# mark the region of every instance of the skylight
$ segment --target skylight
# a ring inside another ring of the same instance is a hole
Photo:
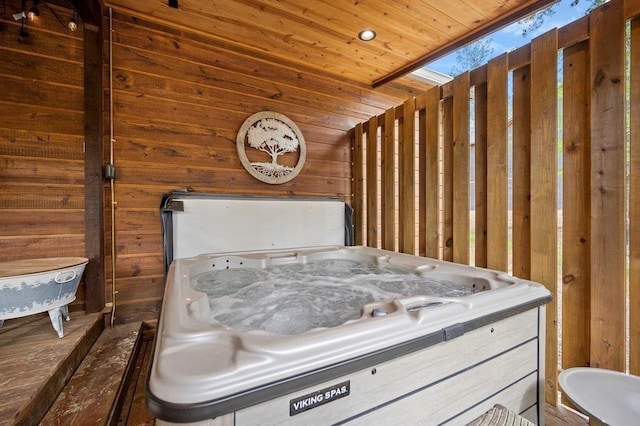
[[[554,28],[559,28],[584,16],[597,6],[606,2],[608,0],[561,0],[530,16],[483,37],[471,44],[450,53],[428,64],[423,68],[412,73],[420,78],[424,70],[451,77],[459,74],[465,71],[474,69],[486,63],[491,59],[503,53],[508,52],[528,43],[534,38]]]

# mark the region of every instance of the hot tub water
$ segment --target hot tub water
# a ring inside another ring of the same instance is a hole
[[[454,282],[433,277],[426,273],[417,273],[388,265],[349,259],[323,259],[302,263],[292,263],[256,269],[243,267],[212,270],[200,273],[191,278],[191,287],[208,295],[211,309],[205,319],[214,324],[223,324],[233,329],[245,331],[258,330],[285,335],[301,333],[318,327],[334,327],[361,317],[361,307],[372,302],[412,296],[463,297],[479,291],[465,282]]]

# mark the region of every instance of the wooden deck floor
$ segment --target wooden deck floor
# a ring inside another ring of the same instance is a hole
[[[95,341],[102,332],[102,319],[100,314],[90,315],[74,313],[71,321],[65,324],[65,338],[59,339],[50,324],[47,316],[36,316],[16,321],[7,321],[0,331],[0,426],[16,424],[38,424],[37,416],[43,417],[57,395],[55,388],[69,379],[73,371],[88,351],[83,341]],[[142,335],[138,355],[130,366],[132,372],[129,382],[121,391],[121,400],[112,420],[121,426],[130,425],[134,426],[153,425],[155,420],[146,408],[144,388],[153,346],[153,323]],[[546,425],[551,426],[582,426],[588,424],[584,419],[566,408],[546,407]],[[78,424],[77,419],[92,419],[91,406],[83,413],[75,413],[73,418],[57,416],[60,400],[45,417],[47,424]],[[80,394],[93,395],[99,394],[103,387],[100,380],[87,381],[80,380],[86,388]],[[112,335],[130,336],[129,329]],[[64,375],[55,372],[63,364]],[[69,383],[78,386],[73,377]],[[115,345],[111,336],[108,345]],[[99,366],[100,359],[91,361]],[[93,351],[99,355],[103,352]],[[90,354],[88,358],[97,356]],[[41,400],[43,394],[46,400]]]
[[[4,325],[0,330],[0,425],[17,424],[33,424],[39,422],[62,388],[103,330],[102,314],[87,315],[81,312],[71,312],[72,320],[64,323],[64,338],[59,338],[52,326],[47,315],[34,315],[18,319],[5,321]]]

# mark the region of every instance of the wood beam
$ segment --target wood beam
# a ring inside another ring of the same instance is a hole
[[[101,26],[101,22],[103,13],[102,6],[98,0],[72,0],[71,2],[73,6],[77,11],[79,15],[81,20],[85,25],[89,25],[98,27]]]
[[[105,307],[105,287],[104,262],[105,257],[104,246],[104,182],[102,174],[103,160],[103,93],[102,72],[103,68],[102,45],[102,33],[99,26],[85,26],[84,33],[84,66],[85,144],[85,252],[90,261],[85,270],[86,297],[85,302],[87,312],[99,312]]]

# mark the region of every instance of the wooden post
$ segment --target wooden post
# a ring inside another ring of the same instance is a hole
[[[85,282],[86,286],[85,307],[87,312],[101,312],[105,306],[105,286],[104,201],[103,156],[104,149],[103,102],[104,98],[103,81],[103,57],[102,53],[103,41],[101,27],[84,24],[84,95],[85,147],[85,249],[86,257],[90,260],[85,270]]]

